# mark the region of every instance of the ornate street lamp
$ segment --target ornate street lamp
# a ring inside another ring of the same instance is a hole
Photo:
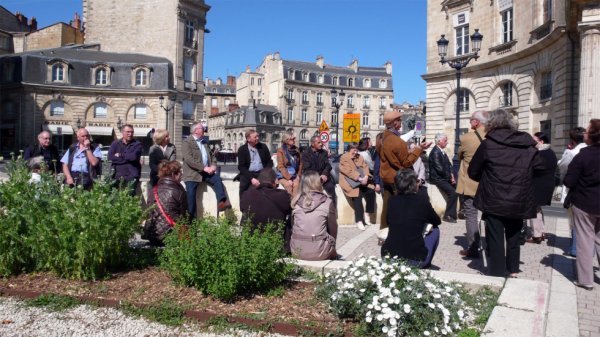
[[[120,117],[119,115],[118,120],[116,124],[119,131],[121,131],[122,127],[123,127],[123,123]]]
[[[335,126],[336,143],[337,143],[335,154],[339,155],[340,142],[339,135],[339,130],[340,108],[343,104],[345,94],[342,88],[339,93],[338,93],[334,87],[333,89],[332,87],[331,94],[332,107],[336,108],[336,114],[337,116]]]
[[[79,129],[82,128],[82,123],[80,118],[78,118],[76,122],[76,126],[78,130]]]
[[[171,96],[169,98],[169,102],[165,107],[164,102],[165,98],[161,95],[159,98],[159,103],[161,108],[165,111],[166,115],[166,129],[168,132],[169,116],[169,111],[173,110],[175,105],[175,97]]]
[[[460,144],[459,134],[460,122],[460,111],[461,93],[460,88],[461,70],[468,65],[471,60],[479,57],[478,52],[480,51],[483,35],[479,33],[479,29],[475,29],[475,32],[470,36],[472,48],[472,52],[468,54],[449,59],[446,58],[449,41],[445,39],[445,35],[441,35],[441,38],[437,41],[438,51],[440,58],[440,62],[443,64],[447,64],[456,70],[456,77],[457,81],[456,90],[456,95],[455,146],[453,160],[453,170],[456,178],[459,168],[458,152]]]

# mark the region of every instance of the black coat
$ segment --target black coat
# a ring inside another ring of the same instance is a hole
[[[434,184],[441,181],[451,182],[452,176],[451,170],[452,168],[450,161],[447,155],[436,145],[432,150],[429,156],[429,174],[430,182]]]
[[[164,212],[175,222],[187,216],[187,195],[185,190],[182,185],[171,177],[162,177],[156,185],[157,193]],[[153,243],[161,243],[167,232],[172,229],[165,217],[156,203],[156,200],[153,198],[155,205],[144,227],[145,236]],[[152,190],[150,193],[154,193]]]
[[[238,148],[237,156],[238,158],[238,165],[239,175],[235,178],[238,179],[242,176],[246,178],[249,182],[254,176],[250,173],[249,168],[251,163],[251,159],[250,154],[247,143]],[[268,147],[264,144],[259,142],[256,146],[256,148],[259,154],[263,167],[273,167],[273,162],[271,158],[271,154]]]
[[[389,228],[388,236],[380,251],[382,256],[388,255],[416,261],[421,261],[426,258],[428,251],[425,245],[423,234],[424,226],[429,223],[437,228],[441,222],[439,217],[435,212],[426,194],[419,193],[417,194],[398,195],[390,197],[388,204],[387,221]]]
[[[325,150],[313,151],[311,147],[302,152],[301,157],[303,168],[303,173],[306,173],[312,171],[327,177],[327,180],[325,184],[328,187],[336,185],[331,176],[332,167],[328,158],[328,154]]]
[[[569,188],[569,193],[567,198],[571,201],[573,205],[585,212],[596,215],[600,213],[600,144],[595,144],[581,149],[578,155],[575,156],[569,165],[566,175],[563,182],[565,186]]]
[[[517,219],[528,219],[536,217],[536,207],[533,194],[533,181],[534,171],[538,172],[544,169],[544,164],[535,147],[536,143],[530,135],[524,132],[507,129],[495,129],[487,133],[486,137],[476,151],[468,169],[468,173],[471,179],[479,182],[474,201],[475,207],[483,212],[502,217]]]
[[[534,176],[533,182],[534,188],[534,197],[536,205],[539,206],[550,205],[554,191],[555,185],[555,174],[557,166],[557,158],[554,152],[550,148],[542,150],[539,150],[539,156],[544,161],[545,169],[539,172],[539,175]]]
[[[281,222],[285,223],[292,211],[290,195],[287,191],[270,186],[262,183],[258,188],[251,187],[242,194],[240,202],[240,208],[242,212],[241,224],[245,225],[249,220],[252,228],[261,230],[269,223]]]
[[[54,144],[50,144],[46,149],[42,148],[39,144],[35,144],[30,146],[26,148],[23,155],[23,159],[27,161],[32,158],[39,156],[43,156],[46,166],[49,172],[54,173],[59,173],[62,169],[62,165],[60,161],[59,153],[57,148]]]

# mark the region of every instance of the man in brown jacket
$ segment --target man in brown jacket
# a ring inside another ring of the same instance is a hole
[[[389,111],[384,114],[384,121],[386,128],[383,134],[381,142],[377,144],[376,148],[380,158],[380,175],[384,188],[382,212],[380,229],[387,228],[387,203],[390,196],[393,195],[395,188],[394,179],[397,171],[401,168],[411,168],[420,156],[423,150],[426,150],[431,144],[431,142],[422,143],[411,151],[409,151],[407,143],[400,138],[400,129],[402,125],[401,119],[402,115],[399,111]]]
[[[458,154],[460,162],[460,166],[458,174],[458,181],[456,191],[460,196],[461,204],[463,205],[465,218],[468,243],[468,248],[460,251],[459,254],[469,258],[475,258],[479,257],[478,248],[480,236],[478,228],[478,215],[477,210],[473,204],[473,199],[477,190],[478,183],[469,177],[467,171],[472,158],[485,136],[485,125],[489,118],[489,112],[480,110],[473,113],[470,120],[471,132],[465,134],[460,137],[460,145]]]

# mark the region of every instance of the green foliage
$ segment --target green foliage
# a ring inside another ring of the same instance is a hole
[[[177,226],[165,239],[165,247],[159,259],[161,265],[170,275],[176,283],[195,287],[204,293],[226,301],[233,301],[239,296],[268,291],[282,284],[291,269],[283,260],[284,255],[283,246],[283,233],[270,224],[263,232],[255,231],[254,233],[245,228],[240,231],[236,231],[234,225],[226,221],[218,221],[212,217],[194,221],[189,227]]]
[[[482,330],[487,322],[497,302],[500,293],[486,286],[481,288],[474,292],[470,292],[465,290],[460,294],[467,306],[473,308],[475,317],[473,324],[480,330]],[[469,335],[465,335],[464,337],[471,336]]]
[[[170,326],[177,326],[181,325],[186,321],[185,314],[186,309],[183,307],[165,299],[156,304],[145,306],[136,306],[130,303],[122,303],[119,308],[128,314],[137,317],[143,316],[146,319]]]
[[[25,271],[50,271],[62,277],[80,279],[97,279],[105,276],[110,268],[125,264],[128,259],[129,248],[128,241],[133,235],[143,216],[138,198],[130,197],[127,192],[113,189],[105,182],[97,182],[91,191],[86,191],[80,188],[66,188],[51,175],[43,173],[41,182],[35,184],[29,183],[30,175],[22,160],[17,160],[10,163],[8,172],[10,179],[0,185],[0,244],[3,248],[0,252],[0,275],[5,276]]]
[[[37,307],[44,307],[52,311],[62,311],[83,304],[79,300],[69,296],[52,294],[45,294],[37,297],[37,298],[26,301],[26,305]]]

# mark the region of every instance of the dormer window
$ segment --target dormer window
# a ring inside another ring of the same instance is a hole
[[[92,67],[92,73],[93,83],[91,84],[98,86],[109,86],[110,84],[110,79],[111,69],[108,65],[104,64],[98,64]]]
[[[64,80],[64,66],[61,64],[56,64],[52,66],[52,81],[55,82],[63,82]]]
[[[138,86],[146,86],[148,81],[148,79],[147,81],[148,76],[145,70],[141,69],[136,71],[136,78],[135,85]]]
[[[381,79],[379,82],[379,88],[385,89],[386,87],[387,89],[387,81],[385,79]]]
[[[47,62],[47,81],[54,83],[69,83],[69,64],[65,61],[61,59],[52,59]]]
[[[339,78],[337,77],[333,77],[333,85],[335,86],[339,85]]]
[[[349,87],[353,87],[354,85],[354,78],[349,78],[348,81],[348,85]]]
[[[107,83],[107,73],[106,69],[102,68],[101,68],[96,71],[95,82],[96,85],[106,85]]]
[[[368,88],[372,87],[371,86],[371,79],[367,79],[369,78],[365,79],[364,79],[363,83],[363,87]]]
[[[132,67],[132,76],[133,80],[132,82],[132,86],[137,87],[144,87],[146,88],[150,86],[150,80],[151,72],[152,68],[142,64],[139,64]]]

